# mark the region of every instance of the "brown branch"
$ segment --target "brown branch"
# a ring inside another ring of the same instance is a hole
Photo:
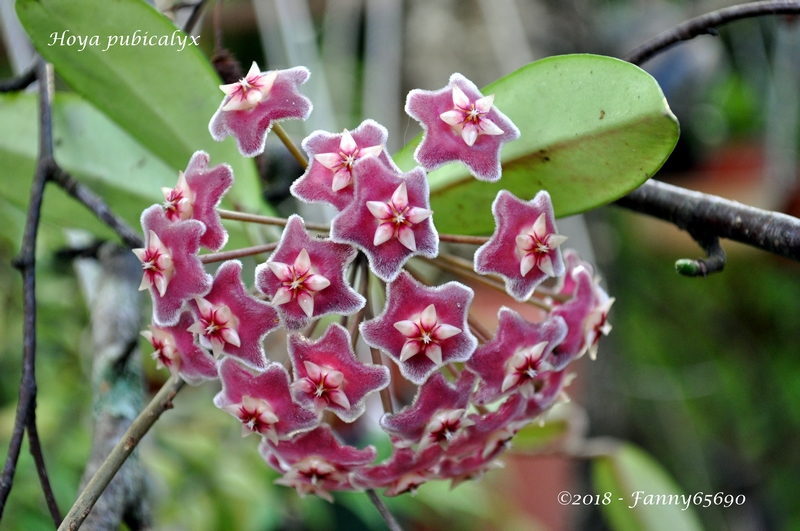
[[[54,171],[51,109],[53,90],[53,68],[49,63],[39,62],[36,76],[39,83],[39,118],[40,122],[39,149],[20,254],[13,261],[14,266],[20,270],[23,278],[23,367],[15,418],[9,449],[0,480],[0,519],[13,483],[25,427],[35,435],[32,451],[41,452],[38,442],[38,433],[34,425],[37,388],[35,373],[36,333],[35,266],[35,252],[45,185]],[[55,504],[43,459],[36,458],[37,470],[46,500]],[[58,515],[58,508],[53,504],[49,510],[54,517]]]
[[[275,242],[268,243],[250,247],[215,253],[210,253],[199,256],[200,261],[204,264],[212,263],[239,258],[260,254],[272,251],[277,247],[277,243]]]
[[[690,40],[700,35],[717,35],[716,28],[722,25],[738,20],[765,15],[786,14],[800,14],[800,1],[762,1],[732,6],[699,16],[682,23],[646,42],[624,56],[624,60],[638,65],[653,57],[678,42]]]
[[[152,400],[133,422],[84,489],[66,516],[58,531],[76,531],[87,517],[93,506],[119,469],[130,455],[147,432],[165,411],[173,407],[172,400],[184,385],[184,381],[180,379],[170,378],[162,387]]]
[[[225,219],[271,225],[284,226],[289,222],[286,218],[259,215],[221,209],[216,209],[222,219]],[[329,226],[324,224],[305,222],[305,228],[309,230],[321,231],[326,232],[330,230]]]
[[[741,242],[800,262],[800,219],[784,214],[760,209],[715,196],[688,190],[651,179],[638,189],[617,201],[617,205],[667,221],[695,235],[711,235]]]
[[[373,489],[367,489],[366,493],[370,500],[376,508],[386,523],[390,531],[402,531],[402,528],[387,507],[383,501]]]
[[[143,238],[123,220],[110,209],[103,199],[73,177],[56,166],[50,179],[94,213],[96,217],[117,233],[125,245],[130,248],[140,248],[144,246]]]
[[[39,67],[41,61],[37,59],[30,67],[17,77],[5,80],[0,80],[0,93],[5,93],[23,90],[33,83],[37,78],[37,70]]]

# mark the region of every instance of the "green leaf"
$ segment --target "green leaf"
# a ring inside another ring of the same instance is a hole
[[[252,160],[241,158],[231,138],[222,143],[214,142],[208,131],[208,123],[224,96],[218,87],[219,79],[198,48],[187,44],[182,50],[179,39],[188,38],[167,19],[141,0],[17,0],[17,10],[20,20],[42,56],[54,64],[57,73],[68,84],[176,171],[185,168],[192,154],[198,150],[208,151],[213,165],[225,162],[233,167],[236,183],[228,196],[241,206],[253,210],[260,207],[257,174]],[[109,39],[130,37],[129,45],[108,46]],[[137,37],[146,37],[150,45],[132,41]],[[169,43],[164,46],[156,45],[162,37]],[[70,37],[77,40],[70,46]],[[84,39],[85,47],[78,39]]]
[[[139,230],[139,221],[142,210],[148,206],[163,200],[160,190],[161,186],[173,187],[177,178],[177,172],[127,134],[87,102],[74,94],[57,93],[53,105],[53,135],[56,160],[62,168],[102,197],[114,212],[122,217],[135,229]],[[11,224],[3,223],[0,230],[18,249],[21,230],[17,212],[24,212],[27,208],[38,149],[38,105],[36,95],[29,94],[0,95],[0,120],[5,126],[0,133],[0,161],[5,177],[0,193],[5,215],[16,221]],[[101,237],[112,237],[112,232],[106,228],[84,207],[58,187],[47,186],[42,212],[44,221],[59,227],[75,227],[90,230]],[[248,245],[239,223],[227,224],[232,243]]]
[[[679,126],[655,80],[647,73],[634,65],[614,58],[590,55],[566,55],[548,58],[530,64],[484,88],[483,94],[495,94],[494,104],[520,128],[521,136],[519,140],[506,144],[502,152],[503,176],[496,184],[476,181],[461,163],[453,163],[430,173],[431,201],[436,227],[440,232],[466,234],[490,234],[495,228],[490,206],[499,190],[505,189],[524,199],[531,199],[541,188],[550,192],[557,217],[580,213],[604,205],[635,189],[658,170],[674,148],[679,135]],[[418,137],[396,155],[395,160],[406,172],[414,166],[413,152],[422,137]]]
[[[541,450],[553,444],[567,434],[569,430],[569,423],[567,419],[559,419],[549,420],[543,426],[535,422],[524,427],[514,436],[513,443],[513,450],[516,452],[533,452]]]
[[[614,531],[702,531],[702,526],[691,502],[687,507],[687,500],[691,501],[694,494],[686,495],[659,463],[641,449],[629,444],[625,444],[612,454],[593,459],[592,474],[595,491],[600,497],[601,502],[600,506]],[[609,504],[602,503],[603,499],[609,499]],[[640,497],[636,501],[637,491]]]

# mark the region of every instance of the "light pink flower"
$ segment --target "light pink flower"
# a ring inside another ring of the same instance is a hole
[[[564,266],[559,246],[567,238],[557,234],[554,214],[549,194],[545,191],[539,192],[534,199],[528,202],[520,200],[508,191],[500,190],[492,206],[492,210],[496,224],[496,229],[490,240],[475,252],[475,271],[482,274],[497,274],[504,278],[508,293],[518,301],[524,301],[528,299],[539,284],[548,277],[564,275]]]
[[[344,277],[345,271],[357,254],[356,250],[351,246],[311,237],[305,230],[302,218],[293,214],[289,219],[278,246],[267,262],[258,266],[256,270],[256,287],[271,298],[272,305],[276,306],[286,326],[291,330],[298,330],[306,325],[310,320],[333,313],[349,315],[359,310],[365,303],[365,299],[351,288]]]
[[[474,402],[480,405],[489,403],[510,392],[519,392],[527,397],[532,396],[544,373],[552,371],[552,367],[546,360],[553,348],[565,339],[567,327],[562,317],[554,316],[541,323],[529,323],[515,311],[502,307],[499,313],[499,323],[497,333],[492,340],[478,347],[471,359],[466,364],[467,368],[482,377]]]
[[[405,109],[410,116],[419,121],[424,131],[422,141],[414,153],[415,160],[429,172],[449,162],[458,161],[463,162],[477,179],[492,182],[501,178],[500,150],[504,143],[519,138],[520,133],[516,126],[493,105],[494,95],[484,97],[474,84],[460,74],[454,73],[447,86],[437,91],[413,90],[408,94]]]
[[[301,431],[307,431],[315,427],[318,423],[317,415],[295,403],[291,398],[288,373],[281,365],[273,364],[266,369],[253,372],[232,358],[226,357],[219,364],[219,373],[223,388],[214,399],[214,404],[237,418],[242,424],[242,436],[256,432],[275,445]]]
[[[266,462],[276,470],[285,475],[275,483],[295,488],[301,497],[311,493],[332,502],[329,490],[362,490],[351,483],[351,476],[354,471],[374,461],[376,454],[375,448],[371,446],[361,449],[341,444],[333,433],[329,425],[324,424],[311,431],[299,434],[277,445],[269,440],[262,441],[259,450]]]
[[[277,312],[274,307],[251,296],[241,280],[242,263],[234,260],[223,263],[218,269],[211,289],[205,297],[196,297],[192,307],[197,319],[189,330],[197,335],[202,346],[213,351],[215,358],[224,353],[236,357],[249,366],[260,369],[266,368],[268,364],[262,345],[264,337],[279,326],[280,322]]]
[[[295,380],[291,387],[297,400],[302,404],[313,406],[319,415],[324,409],[329,409],[345,422],[354,422],[365,410],[365,400],[368,395],[381,390],[388,386],[390,380],[389,369],[383,366],[362,364],[356,357],[351,344],[351,336],[345,328],[333,322],[318,341],[312,341],[296,334],[289,336],[289,353],[294,369]]]
[[[312,109],[311,101],[299,92],[298,87],[308,79],[309,71],[304,67],[300,67],[263,73],[258,73],[258,68],[254,63],[246,78],[237,83],[220,87],[226,94],[219,108],[209,122],[209,130],[214,140],[221,141],[228,136],[234,136],[241,155],[252,158],[264,151],[267,134],[273,123],[288,119],[307,119]]]
[[[171,221],[179,221],[189,219],[195,219],[207,225],[200,242],[201,246],[214,251],[221,249],[227,241],[228,235],[221,222],[217,208],[223,196],[233,185],[234,177],[229,165],[223,163],[208,169],[209,155],[202,151],[196,151],[190,160],[185,172],[179,172],[179,178],[175,189],[162,188],[165,198],[164,208],[167,216]]]
[[[435,471],[443,453],[442,447],[436,445],[432,445],[423,450],[418,452],[408,448],[394,448],[391,457],[385,461],[375,466],[358,470],[355,475],[355,481],[369,488],[389,487],[383,492],[385,496],[391,497],[408,492],[414,495],[418,487],[430,480],[438,477]]]
[[[401,173],[387,153],[385,145],[389,134],[384,127],[371,120],[365,120],[356,129],[338,134],[319,131],[313,133],[303,141],[302,146],[309,157],[309,165],[305,172],[291,187],[291,193],[296,197],[307,202],[322,202],[332,204],[338,211],[343,209],[354,199],[354,188],[352,182],[353,167],[358,160],[368,156],[375,156],[388,168],[397,174]]]
[[[178,321],[181,310],[185,302],[197,296],[203,296],[209,291],[211,284],[211,276],[206,273],[197,255],[205,225],[195,220],[187,220],[175,223],[170,221],[160,205],[153,205],[144,211],[141,217],[142,226],[146,236],[144,248],[132,250],[143,264],[144,276],[140,289],[149,289],[153,303],[153,321],[160,326],[172,326]]]
[[[467,311],[473,297],[473,290],[457,282],[450,282],[438,287],[425,287],[403,271],[388,287],[386,307],[381,315],[360,325],[361,334],[366,343],[373,347],[382,349],[397,363],[403,376],[418,385],[424,383],[433,372],[446,363],[461,362],[469,359],[477,344],[477,340],[470,332],[467,323]]]
[[[160,327],[155,325],[149,325],[149,331],[140,332],[153,346],[154,352],[150,355],[157,361],[157,368],[167,367],[174,378],[180,377],[191,385],[198,385],[204,381],[218,378],[216,363],[212,357],[195,343],[193,334],[187,330],[194,320],[190,312],[186,309],[181,315],[177,323],[173,326]]]
[[[441,374],[434,374],[421,386],[412,404],[395,414],[387,414],[382,417],[380,423],[382,428],[393,436],[400,439],[394,445],[402,447],[418,444],[420,451],[432,444],[438,444],[444,448],[464,428],[474,423],[466,417],[466,413],[476,380],[476,376],[468,371],[464,371],[455,386],[449,385]]]
[[[432,258],[438,255],[438,236],[431,220],[432,212],[429,208],[429,190],[424,170],[417,168],[408,174],[398,175],[375,157],[370,157],[360,161],[354,168],[355,199],[332,220],[331,240],[356,245],[367,255],[371,269],[381,279],[388,282],[396,278],[405,262],[412,256],[419,255]]]

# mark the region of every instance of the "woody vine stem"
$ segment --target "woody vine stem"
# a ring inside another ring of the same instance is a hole
[[[0,519],[11,489],[24,434],[28,433],[30,446],[50,513],[58,529],[78,529],[97,498],[141,438],[164,411],[170,407],[183,382],[170,379],[135,421],[62,522],[49,482],[36,427],[35,409],[37,389],[35,373],[36,338],[35,252],[44,188],[49,181],[57,184],[90,210],[105,224],[114,230],[128,247],[140,247],[144,244],[138,233],[111,211],[102,199],[57,166],[53,157],[51,126],[52,67],[42,61],[19,77],[0,84],[0,92],[19,90],[39,80],[40,143],[21,252],[13,263],[21,272],[23,279],[24,318],[23,367],[14,425],[7,455],[0,479]],[[668,221],[689,232],[709,253],[711,260],[684,263],[681,272],[691,275],[703,275],[723,269],[725,258],[718,241],[719,237],[733,239],[796,260],[800,260],[800,220],[783,214],[756,209],[717,197],[690,191],[651,180],[627,196],[617,201],[617,205]],[[644,44],[625,58],[638,65],[678,42],[706,34],[715,34],[717,27],[738,19],[771,14],[800,14],[800,2],[756,2],[723,9],[688,21]],[[275,245],[270,243],[256,248],[206,255],[205,261],[220,260],[273,250]],[[374,491],[367,491],[392,530],[400,528]],[[457,274],[468,274],[456,261],[443,256],[437,262]],[[479,244],[486,239],[453,236],[449,241]],[[249,215],[236,213],[221,213],[226,217],[241,219]],[[475,328],[476,335],[485,339],[487,334]],[[313,227],[309,223],[308,229],[327,230],[325,226]],[[289,148],[296,157],[298,150],[293,146]],[[483,280],[491,286],[493,280]]]

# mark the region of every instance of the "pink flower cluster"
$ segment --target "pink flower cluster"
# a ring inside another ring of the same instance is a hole
[[[552,407],[569,381],[568,364],[586,353],[595,354],[599,338],[611,329],[606,320],[612,301],[598,285],[592,267],[573,252],[559,250],[565,238],[557,233],[550,197],[545,191],[525,202],[502,190],[492,206],[498,230],[475,254],[474,271],[501,276],[514,299],[525,301],[537,291],[553,307],[544,321],[533,324],[509,308],[500,309],[497,335],[481,343],[472,333],[469,317],[474,291],[458,281],[428,287],[404,269],[411,256],[437,257],[440,239],[434,225],[425,170],[460,159],[481,180],[499,179],[501,144],[520,135],[515,126],[464,77],[454,73],[448,86],[437,92],[411,91],[406,108],[427,130],[416,155],[421,167],[402,174],[386,152],[387,131],[372,120],[338,134],[317,131],[301,143],[311,162],[291,190],[302,201],[331,203],[340,213],[332,220],[329,238],[310,234],[299,216],[291,216],[273,254],[255,269],[254,296],[243,282],[241,262],[225,261],[212,277],[206,273],[198,249],[220,250],[228,238],[215,208],[234,180],[227,164],[208,168],[208,154],[196,152],[173,189],[164,189],[165,203],[148,208],[141,217],[146,247],[134,251],[143,264],[142,289],[149,289],[153,302],[153,322],[143,335],[152,343],[157,364],[190,383],[219,378],[223,387],[213,403],[239,420],[243,435],[258,434],[261,456],[282,476],[278,483],[331,500],[330,491],[386,488],[385,495],[400,495],[432,479],[451,479],[455,483],[482,475],[508,447],[515,433]],[[255,65],[241,82],[221,87],[225,96],[209,127],[216,138],[233,134],[245,156],[259,152],[274,120],[308,117],[311,105],[296,89],[309,75],[303,68],[263,73]],[[333,415],[350,424],[365,413],[370,395],[384,392],[384,404],[391,403],[391,372],[386,365],[362,362],[354,349],[359,339],[395,364],[402,378],[419,387],[415,399],[397,412],[386,411],[378,423],[391,439],[393,455],[378,464],[374,447],[361,449],[342,444],[327,420]],[[377,276],[386,296],[383,312],[362,322],[370,283],[359,282],[361,293],[350,286],[354,277]],[[291,371],[264,351],[264,336],[282,327],[289,331],[286,348]],[[311,333],[319,318],[330,315],[350,316],[347,328],[333,322],[315,340]],[[560,279],[548,293],[539,286],[548,276]]]

